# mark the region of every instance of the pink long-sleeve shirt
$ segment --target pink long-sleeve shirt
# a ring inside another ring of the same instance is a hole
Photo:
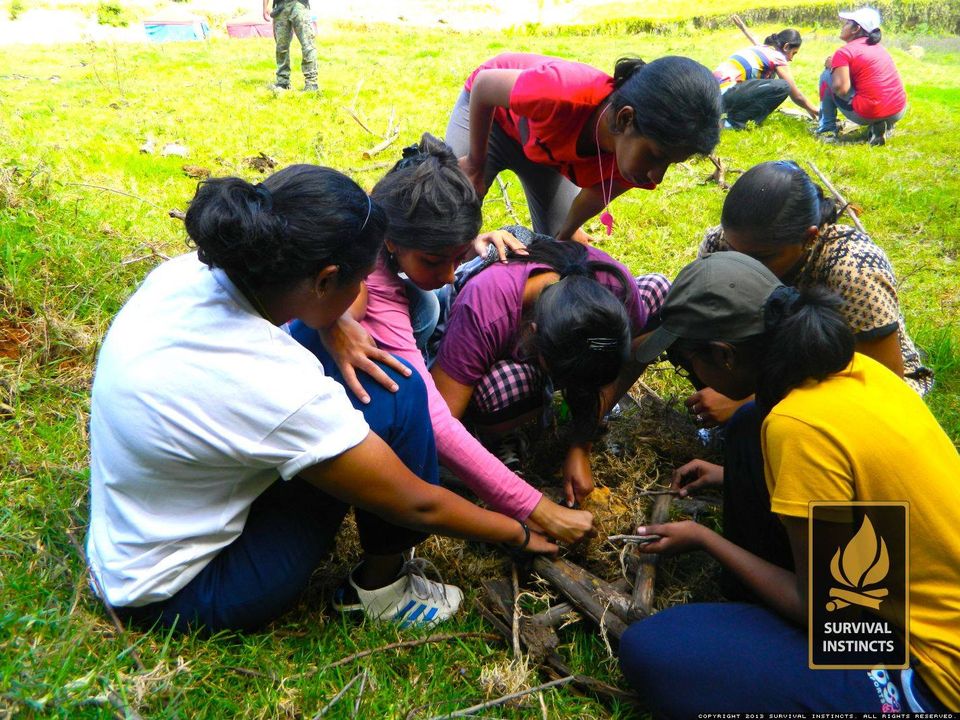
[[[376,341],[379,347],[400,357],[410,363],[421,376],[426,384],[430,417],[433,427],[440,462],[465,483],[493,509],[520,520],[526,520],[542,497],[541,493],[508,469],[477,440],[450,411],[446,402],[438,390],[416,345],[409,312],[409,302],[404,290],[404,281],[379,262],[377,268],[366,280],[368,295],[366,313],[361,323]]]

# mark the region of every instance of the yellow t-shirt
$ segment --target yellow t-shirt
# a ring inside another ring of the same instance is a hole
[[[846,369],[820,382],[811,381],[790,392],[767,416],[762,427],[762,448],[773,513],[807,519],[809,501],[905,501],[910,503],[910,635],[912,655],[920,662],[919,671],[925,682],[951,710],[960,710],[960,455],[920,397],[893,373],[870,358],[857,353]]]

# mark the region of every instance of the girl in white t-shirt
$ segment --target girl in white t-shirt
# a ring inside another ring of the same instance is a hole
[[[455,613],[462,596],[458,588],[425,580],[402,555],[428,531],[548,553],[556,547],[512,518],[481,509],[436,485],[436,454],[421,380],[390,370],[400,390],[394,394],[370,382],[368,392],[382,394],[360,413],[328,369],[287,334],[282,325],[295,318],[317,329],[329,327],[351,305],[382,244],[386,221],[383,211],[351,179],[329,168],[296,164],[255,185],[237,178],[212,179],[200,185],[186,216],[186,229],[198,251],[169,261],[154,270],[119,313],[105,339],[98,360],[91,405],[91,522],[87,551],[98,594],[124,618],[141,624],[210,630],[255,628],[275,619],[296,600],[326,552],[349,505],[356,505],[365,561],[350,577],[359,605],[368,615],[410,623],[437,623]]]

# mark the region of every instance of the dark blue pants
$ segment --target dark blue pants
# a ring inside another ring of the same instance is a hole
[[[279,480],[254,501],[241,536],[220,552],[195,578],[170,599],[137,608],[115,608],[121,618],[142,626],[174,627],[178,630],[199,629],[208,632],[255,629],[273,620],[293,606],[306,587],[313,572],[332,549],[336,534],[349,506],[298,477],[288,481]],[[366,406],[347,393],[371,427],[393,450],[413,473],[434,485],[438,483],[437,456],[423,381],[415,372],[409,379],[384,367],[401,389],[393,394],[365,376],[360,377],[372,401]],[[422,533],[395,526],[359,508],[355,513],[362,547],[369,554],[389,555],[407,550],[426,538]],[[327,374],[340,381],[340,373],[322,347],[312,348],[322,361]]]
[[[794,712],[907,712],[900,671],[809,670],[807,632],[758,604],[732,603],[699,603],[671,607],[629,627],[620,642],[620,664],[626,678],[657,718],[696,718],[699,713]],[[724,536],[758,556],[787,569],[795,569],[786,529],[771,511],[760,442],[761,416],[753,401],[739,409],[727,424],[724,457]],[[730,573],[723,572],[722,588],[727,598],[757,602],[755,595]],[[944,708],[914,672],[910,688],[927,711]]]
[[[807,662],[807,632],[758,605],[739,603],[697,603],[672,607],[630,626],[620,641],[620,662],[624,675],[656,718],[695,719],[699,713],[790,712],[891,712],[908,710],[902,691],[900,671],[834,670],[809,670]]]

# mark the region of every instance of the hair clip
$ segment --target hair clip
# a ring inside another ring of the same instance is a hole
[[[615,350],[618,345],[618,341],[616,338],[604,337],[588,338],[588,347],[590,350],[605,351]]]

